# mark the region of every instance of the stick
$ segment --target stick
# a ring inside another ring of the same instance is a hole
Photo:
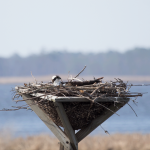
[[[32,75],[32,71],[31,70],[31,74],[35,81],[37,84],[37,81],[33,75]]]
[[[96,97],[94,100],[94,102],[95,103],[102,106],[103,107],[117,115],[119,116],[121,115],[119,115],[115,112],[103,105],[95,101]],[[92,103],[93,101],[93,100],[90,100],[92,99],[86,97],[82,95],[80,96],[83,97],[91,101]]]
[[[82,71],[77,74],[74,78],[78,77],[84,70],[86,68],[86,64],[85,66],[82,70]],[[71,79],[70,83],[72,81]]]
[[[104,85],[106,84],[102,85],[96,88],[91,94],[91,96],[99,89],[101,89],[99,88],[106,86]]]
[[[132,106],[128,104],[130,103],[127,103],[130,107],[133,111],[137,117],[138,117],[136,113],[132,107],[131,107]]]
[[[97,103],[99,105],[103,106],[103,107],[117,115],[119,116],[121,115],[119,115],[115,112],[103,105],[97,102],[94,103]]]
[[[106,130],[100,125],[102,129],[103,129],[106,134],[110,135],[108,131]]]

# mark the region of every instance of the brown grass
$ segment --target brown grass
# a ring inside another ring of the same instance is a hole
[[[79,143],[79,150],[150,150],[150,134],[145,135],[139,134],[113,134],[115,135],[107,136],[99,136],[89,137],[85,138],[82,142]],[[58,141],[57,139],[48,135],[39,135],[37,136],[30,136],[26,138],[18,137],[20,138],[11,138],[10,136],[6,136],[0,137],[0,150],[59,150],[59,146]]]

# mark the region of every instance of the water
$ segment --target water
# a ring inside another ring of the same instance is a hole
[[[106,130],[111,134],[116,133],[132,133],[136,132],[146,134],[146,133],[150,133],[150,86],[142,86],[138,87],[132,87],[130,91],[143,92],[147,92],[149,93],[142,95],[144,96],[137,99],[138,105],[137,107],[131,100],[129,103],[134,109],[138,116],[138,118],[127,104],[121,109],[117,112],[120,116],[114,115],[102,124],[102,127]],[[12,132],[14,136],[25,136],[34,135],[42,133],[52,134],[51,132],[45,125],[38,117],[35,113],[28,110],[20,110],[16,111],[0,111],[0,130],[4,130],[10,131]],[[16,104],[16,103],[12,101],[12,94],[11,89],[15,87],[17,85],[13,84],[1,84],[0,87],[0,109],[7,108],[11,108],[11,106],[16,106],[25,104],[25,102],[23,102]],[[103,134],[104,132],[101,127],[99,127],[94,131],[93,130],[92,135],[94,135]]]

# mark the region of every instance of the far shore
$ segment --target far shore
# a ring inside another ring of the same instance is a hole
[[[31,76],[27,77],[0,77],[0,84],[14,84],[21,83],[19,84],[28,83],[30,82],[31,83],[38,81],[36,82],[42,82],[40,81],[46,82],[50,82],[52,77],[52,75],[49,75],[45,76],[35,76],[35,78]],[[121,76],[118,75],[114,76],[102,76],[105,78],[101,81],[106,82],[112,80],[112,81],[116,80],[113,78],[119,78],[123,80],[125,82],[142,82],[144,83],[149,82],[150,84],[150,76]],[[93,80],[93,76],[80,76],[77,78],[81,79],[83,78],[85,80]],[[63,81],[67,81],[68,77],[69,76],[64,75],[60,75],[60,77],[61,77]],[[102,77],[100,76],[95,76],[95,78]],[[76,75],[72,75],[73,77]]]

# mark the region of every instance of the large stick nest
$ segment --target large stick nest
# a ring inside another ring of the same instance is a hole
[[[115,81],[114,82],[110,81],[111,82],[102,83],[102,78],[98,78],[98,79],[88,81],[78,82],[71,81],[67,82],[64,83],[59,86],[55,86],[51,83],[44,83],[24,84],[24,86],[17,88],[23,90],[23,92],[19,93],[19,89],[18,91],[17,89],[17,95],[20,94],[19,95],[26,94],[32,96],[32,100],[34,104],[38,105],[57,125],[63,127],[62,123],[58,115],[53,101],[50,101],[42,97],[37,97],[33,96],[34,94],[39,93],[43,94],[45,96],[49,95],[65,97],[84,97],[90,101],[88,102],[64,102],[62,103],[63,105],[70,122],[74,130],[76,130],[80,129],[89,124],[92,120],[96,118],[100,115],[104,113],[104,110],[109,109],[110,106],[114,104],[114,101],[101,103],[96,102],[96,98],[102,98],[104,99],[110,97],[108,98],[115,97],[133,97],[142,96],[142,94],[140,93],[133,93],[129,92],[129,89],[125,83],[120,79],[115,79]],[[19,101],[21,100],[17,100],[17,102]],[[29,99],[24,100],[25,101]]]

